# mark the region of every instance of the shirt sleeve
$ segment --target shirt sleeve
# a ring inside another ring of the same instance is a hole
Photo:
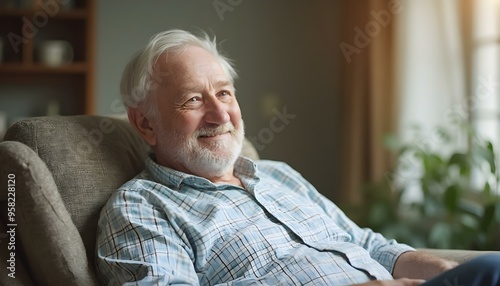
[[[306,191],[305,195],[314,202],[318,204],[326,213],[340,228],[348,233],[352,238],[352,242],[362,247],[369,252],[370,256],[384,267],[390,273],[392,273],[397,258],[402,254],[409,251],[414,251],[415,249],[405,244],[401,244],[393,239],[386,239],[383,235],[368,228],[361,228],[344,214],[345,213],[335,204],[316,190],[308,181],[303,178],[301,174],[291,168],[290,166],[286,165],[286,172],[301,182],[305,187]]]
[[[341,228],[350,234],[352,238],[352,242],[362,247],[367,250],[372,258],[378,262],[390,273],[392,273],[395,264],[398,257],[402,254],[409,251],[414,251],[415,249],[405,244],[402,244],[393,239],[386,239],[383,235],[368,228],[361,228],[351,220],[335,205],[327,199],[320,195],[320,200],[322,205],[326,206],[325,210],[337,223]]]
[[[103,209],[99,220],[96,247],[96,264],[100,280],[106,285],[199,285],[198,279],[188,250],[189,246],[173,231],[166,218],[164,212],[159,210],[138,192],[128,191],[117,191]]]

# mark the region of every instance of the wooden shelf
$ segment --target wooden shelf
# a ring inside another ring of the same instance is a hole
[[[43,108],[37,108],[51,101],[57,101],[61,107],[61,114],[94,114],[94,88],[95,34],[96,0],[73,0],[71,7],[55,6],[48,7],[46,3],[65,3],[61,1],[31,0],[21,3],[30,6],[17,7],[11,2],[0,3],[0,36],[3,40],[3,52],[0,64],[0,110],[5,111],[8,117],[24,117],[44,115]],[[44,42],[56,40],[64,41],[72,46],[72,62],[66,65],[50,66],[43,64],[43,46]],[[9,7],[5,7],[6,3],[11,3]]]
[[[85,19],[87,16],[87,12],[85,9],[79,8],[68,10],[63,10],[61,9],[53,15],[49,14],[43,10],[39,9],[21,8],[23,9],[7,8],[0,8],[0,17],[33,17],[36,13],[40,13],[40,15],[44,15],[48,18],[69,19]]]
[[[74,63],[66,65],[57,66],[53,67],[40,64],[33,64],[11,63],[2,63],[0,66],[0,74],[5,73],[14,74],[12,73],[21,74],[73,74],[84,73],[87,71],[87,67],[86,63]]]

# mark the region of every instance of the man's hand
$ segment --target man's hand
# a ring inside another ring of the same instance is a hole
[[[391,280],[375,281],[371,281],[366,283],[353,285],[351,286],[415,286],[420,285],[426,281],[424,280],[413,279],[401,278],[403,279]]]
[[[456,267],[458,263],[451,261],[442,259],[438,257],[428,254],[416,251],[403,253],[397,260],[393,270],[393,276],[395,279],[402,278],[423,279],[427,280],[443,272]]]

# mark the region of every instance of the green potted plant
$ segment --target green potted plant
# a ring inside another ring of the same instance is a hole
[[[442,148],[433,148],[432,144],[423,144],[418,132],[416,138],[410,143],[402,144],[391,135],[386,141],[387,145],[395,153],[397,161],[396,168],[387,174],[382,182],[366,184],[363,189],[365,200],[358,222],[399,241],[419,247],[489,250],[500,250],[500,213],[499,176],[497,167],[495,150],[491,142],[480,139],[474,131],[463,123],[459,129],[438,128],[439,142],[434,142]],[[468,148],[461,149],[455,146],[457,130],[467,134]],[[407,195],[411,189],[420,191],[418,198],[408,199]]]

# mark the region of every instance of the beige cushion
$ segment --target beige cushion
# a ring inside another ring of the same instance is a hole
[[[72,116],[70,117],[45,117],[26,120],[18,123],[9,129],[4,139],[23,142],[28,147],[22,160],[17,155],[11,160],[18,160],[17,166],[28,178],[18,176],[20,186],[29,198],[19,206],[26,215],[26,225],[30,225],[26,237],[19,227],[30,266],[37,265],[31,271],[37,276],[36,280],[52,285],[91,285],[92,281],[81,283],[70,282],[74,279],[95,279],[95,277],[85,277],[84,273],[95,273],[85,268],[94,266],[94,256],[96,227],[100,209],[112,192],[143,169],[147,148],[132,128],[129,123],[119,120],[96,116]],[[63,273],[68,277],[51,277],[51,273]],[[40,242],[43,233],[44,238],[53,240],[54,244],[49,244],[45,241]],[[71,244],[70,249],[61,249],[66,241]],[[67,283],[47,283],[58,278]],[[44,224],[38,223],[39,216],[44,216]],[[43,209],[42,213],[30,210]],[[79,260],[80,264],[74,263],[73,259]],[[48,209],[53,209],[53,213],[47,213]],[[78,246],[82,241],[85,248]],[[29,245],[35,245],[32,250]]]
[[[255,148],[251,142],[247,139],[245,139],[243,143],[243,145],[241,153],[244,156],[249,158],[253,160],[258,160],[259,158],[259,156]]]
[[[31,270],[36,281],[44,281],[46,285],[92,285],[94,280],[88,268],[85,249],[79,234],[71,219],[69,214],[64,206],[56,186],[50,173],[46,166],[30,148],[20,142],[1,142],[0,159],[10,168],[2,168],[2,178],[7,178],[8,173],[15,174],[16,189],[15,193],[16,203],[15,222],[17,226],[16,240],[22,243],[29,265],[36,265]],[[4,206],[7,199],[7,190],[2,190],[0,200]],[[20,245],[17,244],[17,259],[20,260]],[[8,221],[3,213],[4,221]]]

